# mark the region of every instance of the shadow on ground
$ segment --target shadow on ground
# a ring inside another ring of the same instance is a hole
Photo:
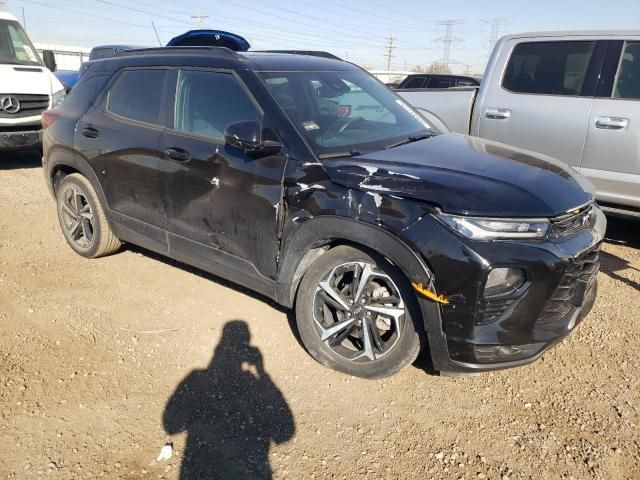
[[[36,150],[30,150],[26,151],[6,152],[0,152],[0,170],[6,170],[30,168],[38,168],[42,166],[41,153]]]
[[[272,471],[269,461],[269,450],[272,443],[280,444],[292,438],[295,431],[295,422],[291,411],[283,395],[264,369],[262,356],[259,350],[250,344],[250,331],[245,321],[235,320],[227,323],[207,369],[194,370],[181,382],[168,402],[163,415],[164,428],[170,434],[186,432],[187,438],[180,478],[186,480],[214,478],[272,479]]]
[[[607,243],[627,246],[633,248],[640,248],[640,223],[636,220],[629,220],[609,217],[606,238]],[[637,268],[633,267],[629,261],[623,258],[606,251],[601,251],[601,271],[613,279],[621,282],[639,291],[640,291],[640,283],[623,275],[621,272],[629,270],[639,271]]]

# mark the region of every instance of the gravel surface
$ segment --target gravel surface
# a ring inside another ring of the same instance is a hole
[[[384,381],[366,381],[333,372],[315,363],[298,343],[287,311],[240,287],[133,247],[99,260],[84,260],[67,247],[58,227],[55,206],[45,186],[38,158],[31,154],[0,155],[0,478],[178,478],[183,468],[183,478],[390,478],[441,479],[640,478],[640,382],[640,235],[637,223],[611,219],[603,256],[599,296],[593,311],[571,336],[531,366],[455,380],[426,373],[423,360]]]

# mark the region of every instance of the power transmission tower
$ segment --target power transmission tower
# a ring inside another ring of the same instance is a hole
[[[492,51],[496,44],[499,37],[500,28],[508,24],[508,20],[501,18],[495,18],[490,20],[483,20],[483,22],[491,26],[491,31],[489,35],[488,42],[489,50]]]
[[[199,6],[196,10],[196,14],[191,16],[192,19],[194,19],[194,22],[197,27],[200,27],[205,19],[209,17],[208,15],[203,15],[200,10]]]
[[[437,22],[437,25],[445,27],[445,34],[433,41],[443,44],[443,56],[440,61],[448,72],[450,63],[452,63],[451,56],[451,48],[453,44],[461,41],[461,39],[453,36],[453,30],[455,26],[463,23],[463,21],[455,20],[444,20],[446,21]]]
[[[392,36],[386,38],[389,42],[387,48],[386,59],[387,57],[387,70],[390,70],[391,64],[391,60],[394,56],[392,53],[394,48],[395,48],[393,35],[390,35]]]

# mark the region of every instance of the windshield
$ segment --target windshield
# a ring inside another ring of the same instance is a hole
[[[276,100],[299,130],[307,139],[317,155],[326,156],[342,152],[354,154],[377,150],[396,143],[404,138],[415,137],[436,133],[429,124],[405,102],[368,74],[359,70],[344,71],[304,72],[262,72],[261,76]]]
[[[37,65],[41,67],[42,63],[34,47],[19,23],[14,21],[0,20],[0,64],[31,65]]]

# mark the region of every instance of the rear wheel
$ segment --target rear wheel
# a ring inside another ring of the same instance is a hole
[[[95,258],[111,254],[120,248],[121,243],[111,230],[107,222],[105,215],[94,188],[86,178],[78,173],[74,173],[67,176],[61,181],[56,190],[58,217],[62,231],[68,243],[74,251],[80,255],[89,258]]]
[[[366,378],[380,378],[392,375],[415,360],[420,350],[420,339],[412,318],[415,307],[411,289],[402,273],[385,259],[351,247],[339,246],[324,254],[309,268],[300,285],[296,305],[297,324],[302,341],[312,356],[322,364],[351,375]]]

